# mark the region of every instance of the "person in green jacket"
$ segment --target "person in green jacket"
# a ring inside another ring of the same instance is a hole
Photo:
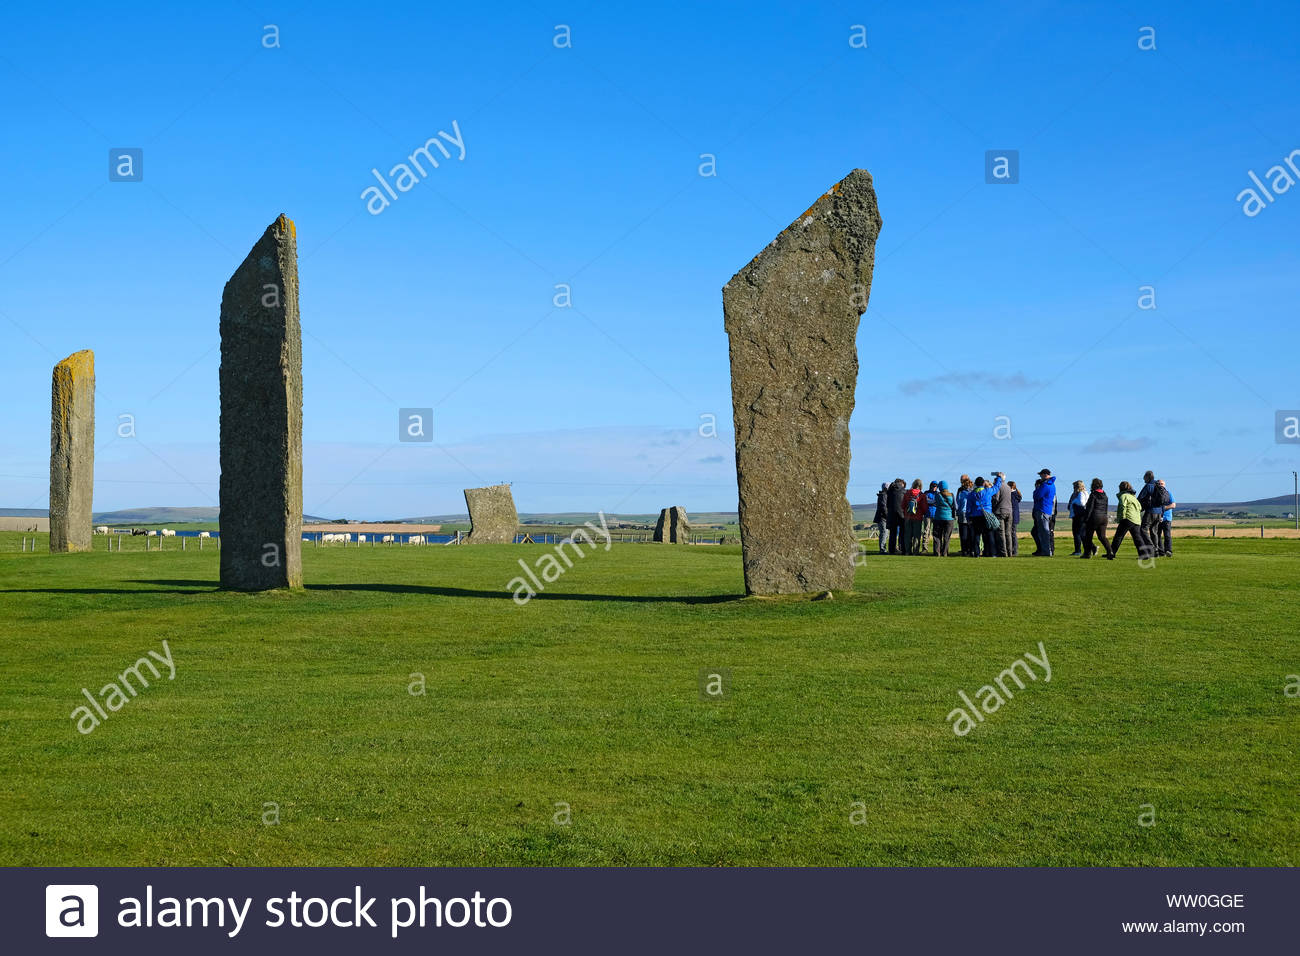
[[[1120,483],[1117,501],[1117,529],[1110,550],[1106,556],[1108,560],[1114,560],[1119,546],[1126,534],[1131,534],[1138,552],[1139,559],[1146,559],[1152,557],[1152,546],[1142,528],[1143,509],[1130,482],[1125,481]]]

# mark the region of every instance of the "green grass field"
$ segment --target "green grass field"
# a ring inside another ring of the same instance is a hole
[[[677,865],[1300,865],[1299,700],[1284,693],[1300,662],[1296,623],[1300,541],[1179,541],[1177,557],[1144,571],[1128,549],[1125,561],[868,559],[854,593],[828,601],[743,599],[739,548],[624,545],[587,557],[524,608],[509,600],[506,582],[549,547],[304,548],[306,588],[298,593],[216,593],[217,550],[68,555],[20,554],[17,533],[0,534],[0,608],[5,632],[0,713],[0,863],[10,865]],[[1052,665],[1052,681],[1031,683],[966,737],[955,737],[946,715],[1042,640]],[[165,639],[176,665],[85,736],[76,731],[72,710]],[[699,670],[729,668],[732,682],[724,701],[700,700]]]

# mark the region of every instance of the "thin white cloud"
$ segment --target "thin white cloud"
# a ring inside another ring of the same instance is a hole
[[[1144,437],[1129,439],[1118,436],[1111,438],[1097,440],[1087,445],[1082,450],[1083,454],[1131,453],[1144,450],[1153,446],[1155,443],[1152,439]]]

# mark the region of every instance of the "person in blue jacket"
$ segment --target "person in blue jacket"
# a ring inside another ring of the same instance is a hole
[[[975,483],[972,479],[969,483],[964,504],[968,542],[968,557],[979,557],[982,538],[980,532],[980,528],[983,522],[979,510]]]
[[[983,557],[996,557],[1000,553],[994,542],[994,532],[988,516],[993,516],[993,522],[997,521],[992,510],[993,497],[1001,487],[1003,477],[999,474],[992,485],[986,485],[983,476],[978,476],[975,480],[974,488],[967,497],[968,518],[971,522],[971,533],[974,546],[978,555],[980,544],[983,544]]]
[[[971,481],[968,475],[963,474],[960,478],[958,490],[956,494],[956,518],[958,523],[959,543],[961,556],[969,556],[970,552],[966,504],[971,486]]]
[[[1035,487],[1033,501],[1034,539],[1038,549],[1032,556],[1054,557],[1054,536],[1052,527],[1056,509],[1055,477],[1048,468],[1044,468],[1039,472],[1040,477]]]
[[[935,492],[935,499],[933,527],[934,556],[949,557],[949,544],[956,515],[957,506],[954,495],[950,492],[946,481],[940,481]]]
[[[1177,502],[1172,500],[1172,496],[1170,492],[1170,502],[1162,511],[1161,522],[1158,528],[1159,535],[1156,544],[1157,557],[1172,557],[1172,521]],[[1162,488],[1166,487],[1163,479],[1158,479],[1156,484]]]

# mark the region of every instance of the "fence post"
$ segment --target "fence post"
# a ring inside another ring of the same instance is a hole
[[[1217,526],[1212,525],[1212,538],[1215,538],[1217,535]]]
[[[182,551],[186,551],[186,540],[183,536],[181,539],[182,543]]]
[[[1260,526],[1260,536],[1262,540],[1264,537],[1264,526],[1262,523]]]

